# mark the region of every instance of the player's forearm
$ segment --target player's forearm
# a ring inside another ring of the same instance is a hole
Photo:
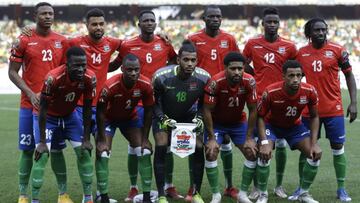
[[[41,98],[40,102],[40,106],[38,118],[40,135],[40,142],[45,144],[46,142],[46,117],[47,113],[48,105],[47,101]]]
[[[352,72],[348,72],[350,73],[345,74],[346,81],[350,97],[351,102],[352,104],[356,104],[357,102],[357,93],[356,82],[354,76]]]
[[[211,112],[211,110],[206,107],[206,109],[205,107],[203,111],[204,121],[205,127],[207,131],[209,140],[214,139],[215,139],[215,137],[213,129],[213,122]]]
[[[111,62],[110,63],[108,67],[108,72],[112,72],[118,69],[119,68],[121,64],[116,60],[115,60]]]
[[[18,72],[21,66],[17,63],[13,62],[10,62],[10,65],[8,73],[9,79],[23,92],[29,97],[32,96],[30,95],[35,93],[28,87],[24,81],[20,76]]]
[[[151,107],[144,107],[144,119],[143,136],[144,138],[148,139],[151,126],[152,122],[152,116],[153,108]]]
[[[257,113],[256,109],[255,104],[253,105],[248,105],[249,113],[248,121],[247,138],[248,139],[252,138],[253,133],[256,123],[256,119]]]
[[[311,116],[310,119],[310,129],[311,141],[312,145],[316,144],[317,143],[319,128],[319,117],[317,116]]]
[[[265,132],[266,128],[265,126],[265,122],[262,116],[258,116],[258,129],[259,139],[262,140],[266,140],[267,138]]]
[[[90,140],[90,136],[91,120],[92,111],[91,110],[91,106],[92,100],[90,100],[86,99],[85,101],[84,99],[83,114],[83,120],[84,132],[83,141],[87,141]]]
[[[103,103],[98,103],[97,106],[96,115],[96,119],[98,131],[98,138],[96,138],[100,141],[104,141],[105,139],[105,106],[107,106]]]

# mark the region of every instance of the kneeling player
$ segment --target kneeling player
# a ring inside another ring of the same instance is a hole
[[[205,88],[204,109],[204,120],[207,131],[204,138],[206,145],[206,158],[205,165],[206,171],[213,195],[211,203],[221,203],[221,196],[219,190],[218,177],[217,158],[219,150],[219,145],[222,144],[224,137],[227,134],[244,155],[246,159],[244,168],[240,194],[245,194],[245,198],[250,202],[247,197],[245,192],[242,192],[244,187],[246,192],[255,173],[256,159],[256,144],[252,137],[253,132],[256,121],[256,84],[254,78],[250,75],[244,72],[245,59],[239,52],[229,52],[224,59],[225,70],[213,76]],[[246,113],[242,111],[246,102],[249,112],[248,122],[246,122]]]
[[[84,195],[83,203],[92,203],[92,192],[91,188],[93,172],[93,168],[90,155],[92,147],[89,139],[90,129],[91,103],[96,91],[96,78],[94,73],[86,69],[86,56],[84,50],[78,47],[71,47],[67,52],[67,63],[49,72],[47,76],[41,93],[39,115],[34,117],[34,123],[35,139],[36,143],[35,162],[32,172],[32,202],[35,203],[39,202],[39,192],[42,185],[45,166],[48,160],[49,152],[51,148],[52,140],[59,140],[68,139],[75,150],[80,178],[82,182]],[[84,123],[84,128],[78,116],[74,110],[78,101],[83,94],[84,101],[84,111],[83,115]]]
[[[98,142],[101,143],[105,141],[111,150],[113,137],[117,127],[128,141],[131,147],[135,149],[139,166],[139,171],[141,175],[143,191],[143,202],[150,203],[150,193],[152,176],[151,157],[151,145],[148,139],[148,136],[151,125],[152,117],[152,108],[154,101],[153,91],[150,80],[144,76],[140,74],[140,63],[138,58],[134,54],[129,54],[124,57],[122,67],[122,74],[117,74],[106,81],[105,85],[101,91],[97,107]],[[108,179],[108,159],[110,156],[109,152],[107,153],[102,149],[98,149],[98,157],[106,158],[106,161],[97,162],[98,178],[98,182],[101,183],[98,187],[104,187],[102,191],[107,191]],[[141,99],[144,107],[144,126],[143,128],[141,118],[138,117],[137,106]],[[101,197],[101,203],[109,203],[108,195]]]
[[[317,92],[313,86],[305,83],[301,83],[301,79],[303,75],[301,64],[294,60],[289,60],[283,64],[283,81],[275,83],[267,87],[258,106],[258,124],[260,144],[258,165],[256,171],[258,182],[258,186],[261,192],[260,196],[257,202],[267,202],[267,183],[269,175],[269,166],[273,147],[275,139],[280,138],[285,138],[292,150],[297,149],[307,156],[307,161],[302,172],[303,178],[300,187],[300,192],[299,201],[309,203],[318,203],[309,194],[308,190],[316,175],[320,161],[322,151],[317,143],[317,134],[319,127],[319,118],[317,109],[318,101]],[[310,131],[305,127],[300,118],[304,107],[308,107],[310,115]]]

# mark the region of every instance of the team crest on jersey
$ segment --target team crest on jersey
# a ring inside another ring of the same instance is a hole
[[[141,96],[141,92],[140,89],[135,89],[133,92],[133,96],[136,97],[140,97]]]
[[[286,48],[284,47],[279,47],[278,52],[278,53],[283,54],[286,52]]]
[[[110,46],[108,45],[104,45],[103,49],[105,53],[106,52],[109,52],[110,50]]]
[[[249,80],[249,84],[251,87],[255,87],[256,83],[256,82],[254,78],[250,78]]]
[[[162,49],[161,44],[157,43],[159,44],[155,44],[154,47],[153,51],[154,50],[157,51],[161,51]]]
[[[46,80],[45,81],[45,88],[46,86],[45,92],[46,94],[50,94],[52,83],[53,85],[54,78],[52,76],[48,76]]]
[[[307,98],[306,96],[300,96],[299,104],[307,104],[308,103]]]
[[[222,40],[220,46],[220,48],[228,48],[229,46],[229,44],[227,40]]]
[[[62,45],[60,41],[55,41],[55,43],[54,47],[57,48],[62,48]]]
[[[84,82],[80,82],[78,85],[79,90],[80,89],[84,89],[85,87],[85,86]]]
[[[89,48],[89,46],[87,45],[82,45],[81,43],[80,47],[83,48]]]
[[[329,58],[333,58],[333,52],[331,51],[325,51],[325,57]]]
[[[102,92],[101,90],[99,101],[101,102],[105,102],[105,99],[108,95],[108,90],[104,88],[103,90],[102,88]]]
[[[215,80],[211,81],[211,82],[209,86],[210,93],[212,93],[212,95],[215,91],[217,84]]]
[[[192,91],[199,89],[197,87],[197,83],[196,82],[192,82],[191,84],[190,82],[189,90]]]
[[[17,39],[13,42],[12,47],[14,49],[18,49],[20,46],[20,41],[21,40]]]

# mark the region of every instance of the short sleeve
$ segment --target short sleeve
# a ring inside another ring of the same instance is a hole
[[[261,98],[259,102],[257,107],[258,115],[264,117],[265,117],[270,110],[270,96],[267,89],[263,92],[263,93]]]
[[[10,57],[9,60],[13,62],[15,62],[22,63],[23,61],[25,50],[26,52],[27,42],[26,37],[22,35],[20,35],[13,43],[11,49]]]
[[[216,81],[217,80],[212,79],[210,80],[209,80],[204,89],[205,94],[204,95],[204,103],[211,105],[216,105],[217,101],[217,93],[218,85]]]
[[[256,82],[254,78],[252,76],[249,80],[249,82],[247,86],[248,92],[246,102],[249,104],[258,102],[257,101],[256,84]]]

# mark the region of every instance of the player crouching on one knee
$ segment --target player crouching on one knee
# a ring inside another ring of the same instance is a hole
[[[300,82],[303,76],[303,70],[301,64],[294,60],[289,60],[283,64],[282,68],[283,74],[283,81],[269,85],[264,92],[258,106],[258,126],[260,143],[258,164],[256,169],[256,173],[258,181],[258,186],[261,192],[259,199],[266,196],[265,201],[256,201],[259,202],[267,202],[267,184],[269,175],[271,155],[275,139],[280,138],[285,138],[292,150],[297,149],[307,156],[307,160],[302,173],[303,178],[300,187],[300,192],[299,201],[309,203],[318,203],[309,194],[309,189],[314,180],[317,173],[322,152],[317,142],[317,135],[319,127],[318,104],[318,96],[316,90],[312,85]],[[302,111],[306,106],[310,114],[310,129],[307,129],[301,120]]]
[[[151,156],[151,144],[148,139],[150,129],[152,120],[152,108],[154,104],[154,100],[153,91],[150,80],[139,73],[141,69],[139,58],[132,54],[128,54],[123,58],[122,70],[122,74],[118,74],[107,80],[101,92],[97,106],[97,124],[99,129],[98,134],[98,142],[106,142],[107,146],[111,149],[113,137],[117,128],[119,128],[121,132],[128,141],[130,146],[134,148],[136,153],[142,182],[143,198],[143,202],[150,203],[150,195],[152,175]],[[101,183],[98,187],[107,193],[108,189],[108,162],[110,154],[99,148],[97,150],[97,164],[98,182]],[[138,110],[137,106],[141,99],[144,107],[144,119],[138,115]],[[101,203],[110,203],[108,196],[101,196]]]
[[[207,132],[204,137],[206,145],[206,160],[205,165],[206,171],[213,195],[211,203],[221,203],[221,196],[219,190],[218,177],[217,158],[219,151],[219,145],[223,143],[224,135],[229,135],[232,141],[244,155],[246,159],[243,174],[241,188],[248,188],[255,172],[257,147],[252,135],[256,122],[256,103],[257,99],[256,92],[256,83],[254,78],[250,75],[244,72],[244,68],[246,61],[244,57],[239,52],[229,52],[224,59],[225,70],[213,76],[205,88],[204,109],[204,120]],[[246,113],[243,111],[246,103],[249,110],[249,115],[247,123],[246,121]],[[238,196],[244,192],[240,191]],[[245,192],[245,199],[247,197]],[[250,167],[250,165],[255,167]]]

